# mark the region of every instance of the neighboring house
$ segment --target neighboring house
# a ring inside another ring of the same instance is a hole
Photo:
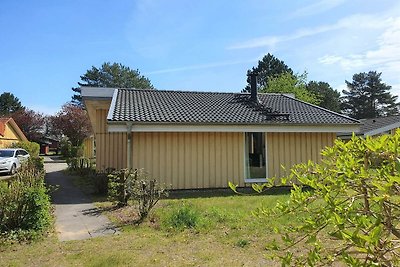
[[[60,144],[60,139],[54,136],[45,136],[38,142],[40,146],[40,154],[47,154],[51,151],[56,153],[57,155],[59,150]]]
[[[143,168],[152,176],[172,189],[217,188],[227,187],[229,181],[242,186],[255,182],[265,182],[266,177],[282,176],[286,173],[282,166],[288,169],[294,164],[312,160],[317,161],[321,160],[320,152],[324,147],[332,145],[338,132],[359,130],[359,121],[304,102],[282,94],[257,94],[253,80],[252,94],[241,93],[191,92],[81,87],[82,96],[95,133],[96,147],[96,169],[115,168]]]
[[[359,132],[355,134],[363,137],[372,136],[376,136],[386,134],[395,134],[396,129],[400,128],[400,115],[396,115],[392,116],[367,119],[361,119],[360,121],[362,124]],[[353,136],[351,132],[344,133],[338,134],[338,137],[345,140],[349,139]]]
[[[382,117],[378,118],[362,120],[360,120],[363,125],[360,128],[360,132],[365,136],[363,137],[369,136],[373,136],[385,134],[394,134],[395,130],[400,127],[400,115],[396,115],[394,116]]]
[[[4,148],[21,141],[28,141],[25,135],[24,134],[15,122],[11,117],[0,117],[0,148]]]

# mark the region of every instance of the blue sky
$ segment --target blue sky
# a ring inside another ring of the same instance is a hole
[[[395,0],[367,1],[354,0],[278,1],[253,0],[243,1],[230,0],[210,1],[147,0],[139,1],[126,0],[110,1],[95,0],[45,1],[23,1],[1,0],[0,5],[0,92],[11,92],[21,100],[22,104],[32,109],[48,114],[56,113],[63,104],[71,99],[72,90],[85,72],[93,66],[99,67],[103,62],[118,62],[135,69],[150,79],[157,89],[239,92],[246,85],[246,71],[258,62],[269,51],[297,72],[307,71],[309,80],[326,81],[339,91],[345,88],[345,80],[351,80],[353,73],[375,70],[383,72],[382,77],[385,82],[393,86],[393,94],[400,95],[400,2]]]

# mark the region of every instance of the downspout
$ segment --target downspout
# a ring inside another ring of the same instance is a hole
[[[127,168],[128,170],[132,169],[132,122],[127,122]]]

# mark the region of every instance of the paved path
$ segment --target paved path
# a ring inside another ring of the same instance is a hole
[[[85,239],[100,236],[111,234],[118,234],[118,230],[115,229],[106,216],[100,214],[98,210],[93,204],[90,198],[72,184],[71,177],[66,175],[62,172],[67,166],[65,163],[57,161],[53,162],[50,158],[45,158],[46,180],[48,184],[58,186],[58,189],[52,194],[52,201],[55,207],[55,212],[56,220],[55,227],[59,237],[60,241],[77,240]]]

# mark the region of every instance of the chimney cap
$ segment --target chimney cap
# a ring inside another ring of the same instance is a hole
[[[258,76],[258,72],[255,70],[251,71],[248,71],[247,76]]]

